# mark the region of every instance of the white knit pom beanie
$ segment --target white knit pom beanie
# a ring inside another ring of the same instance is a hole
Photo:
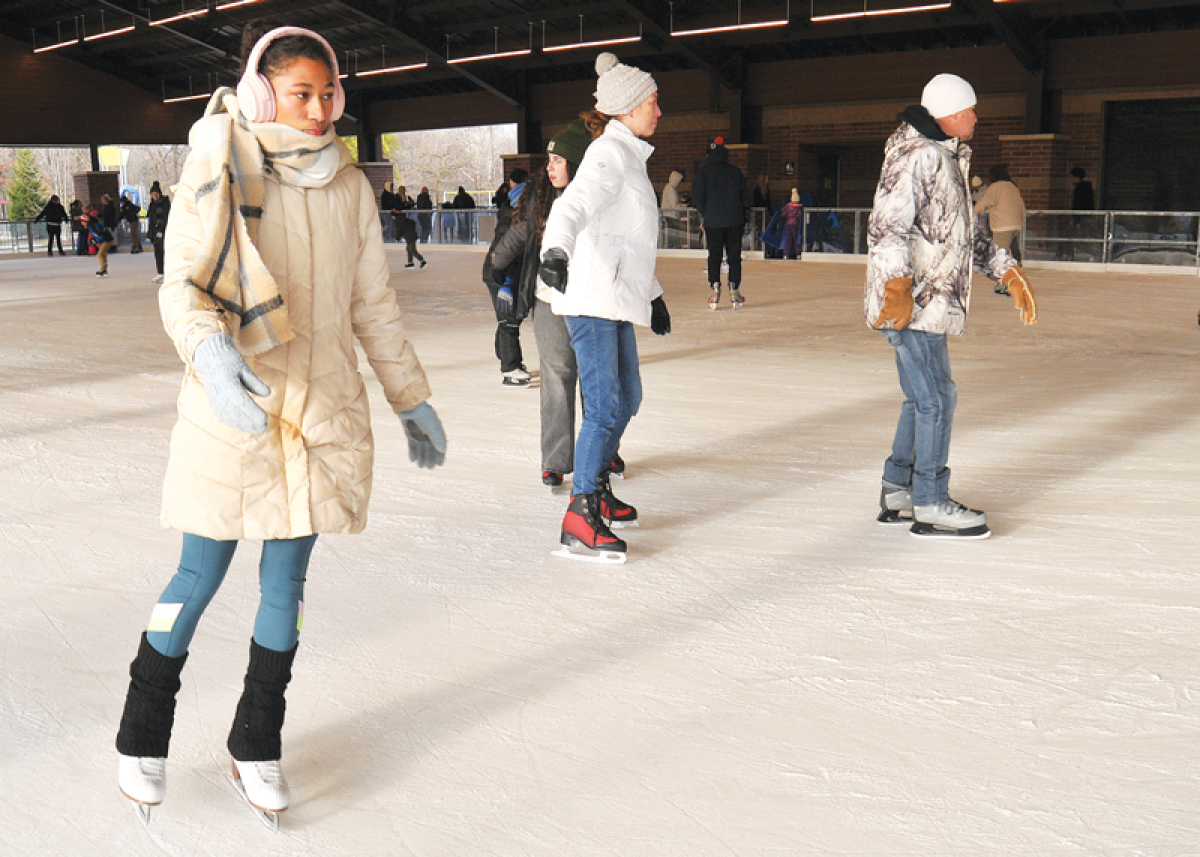
[[[921,103],[934,119],[950,116],[974,106],[977,102],[975,91],[967,81],[953,74],[944,73],[936,76],[929,81],[923,91]]]
[[[598,85],[595,93],[596,101],[596,110],[610,116],[621,116],[629,113],[657,90],[657,84],[650,74],[634,67],[622,64],[614,54],[605,51],[597,57],[595,66],[598,77]]]

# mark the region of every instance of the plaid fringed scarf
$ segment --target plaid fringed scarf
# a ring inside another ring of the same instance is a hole
[[[189,141],[192,149],[184,168],[184,182],[194,188],[197,212],[204,231],[202,241],[186,281],[191,308],[225,312],[241,353],[249,355],[259,354],[294,338],[279,287],[261,259],[255,245],[264,202],[264,170],[273,170],[282,183],[305,187],[321,187],[328,183],[349,158],[332,128],[319,138],[279,123],[250,123],[242,116],[232,89],[219,88],[210,101],[203,118],[193,127]]]

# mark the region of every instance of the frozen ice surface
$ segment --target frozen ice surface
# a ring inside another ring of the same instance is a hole
[[[0,855],[615,855],[1175,855],[1200,853],[1200,588],[1197,584],[1200,295],[1195,277],[1030,270],[1043,320],[1024,329],[1008,300],[979,278],[967,334],[950,342],[960,399],[951,454],[953,496],[988,513],[995,536],[986,542],[927,542],[874,523],[879,480],[900,401],[890,348],[861,322],[861,265],[752,261],[745,268],[746,309],[711,312],[696,258],[659,261],[675,331],[663,339],[639,331],[646,400],[622,447],[629,477],[615,487],[642,515],[624,567],[574,563],[552,557],[566,500],[539,483],[537,391],[503,389],[493,350],[494,320],[479,276],[480,254],[431,251],[425,271],[406,271],[393,253],[394,281],[450,440],[447,466],[429,473],[408,463],[402,430],[369,378],[378,451],[371,520],[364,535],[322,537],[313,558],[283,747],[295,802],[273,835],[256,821],[227,783],[224,743],[242,677],[257,598],[257,545],[245,545],[195,639],[179,701],[166,799],[144,831],[117,790],[114,736],[139,632],[178,559],[179,535],[158,528],[159,491],[182,366],[159,326],[151,257],[114,256],[109,280],[94,280],[92,259],[31,259],[0,262],[0,787]],[[527,364],[537,366],[533,337],[526,327]]]

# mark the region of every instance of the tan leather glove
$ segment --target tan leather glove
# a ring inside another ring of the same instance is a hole
[[[892,322],[892,329],[902,330],[910,323],[913,310],[912,277],[904,277],[890,280],[885,284],[884,300],[881,312],[874,325],[877,330],[883,328],[888,322]]]
[[[1004,273],[1001,279],[1002,284],[1006,287],[1013,298],[1014,304],[1020,315],[1022,321],[1026,326],[1035,324],[1038,316],[1036,300],[1030,284],[1023,271],[1019,266],[1015,266]]]

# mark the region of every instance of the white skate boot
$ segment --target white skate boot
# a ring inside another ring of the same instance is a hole
[[[730,301],[733,309],[736,310],[740,309],[745,303],[745,299],[741,294],[738,285],[730,285],[729,292]]]
[[[717,308],[720,300],[721,285],[718,281],[717,283],[710,283],[711,295],[708,301],[708,305],[714,312]]]
[[[162,804],[166,791],[165,758],[157,757],[138,757],[119,755],[118,782],[121,792],[134,803],[134,807],[143,823],[149,823],[151,808]]]
[[[911,491],[910,487],[883,480],[880,497],[880,511],[876,521],[881,524],[913,524],[912,512],[913,508]]]
[[[954,500],[948,498],[936,504],[913,507],[913,524],[910,531],[912,535],[920,537],[984,539],[991,535],[986,523],[986,514],[981,511],[969,509]]]
[[[278,814],[288,809],[290,802],[290,792],[279,760],[260,762],[244,762],[232,760],[232,774],[234,785],[245,800],[255,810],[264,824],[273,830],[278,829]]]

